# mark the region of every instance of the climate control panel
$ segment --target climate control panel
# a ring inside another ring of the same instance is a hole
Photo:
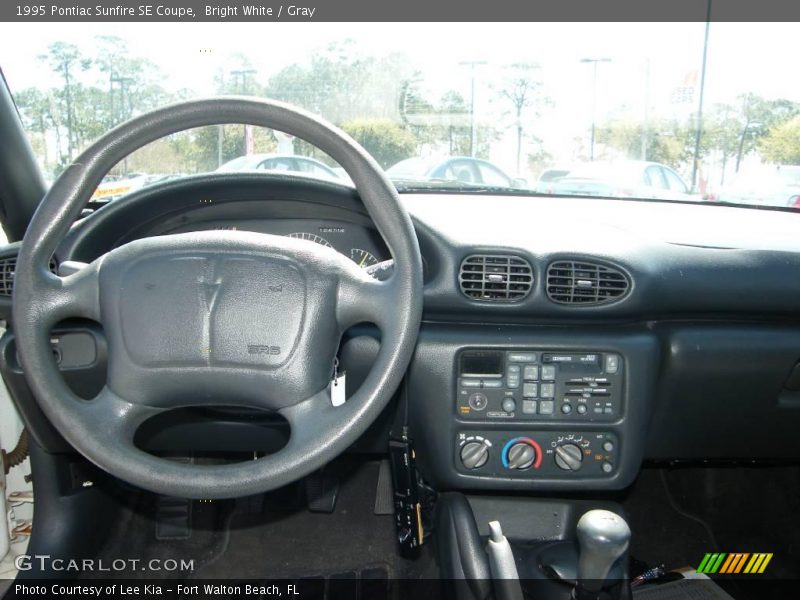
[[[564,478],[599,478],[612,475],[616,470],[620,448],[617,436],[608,432],[533,432],[513,433],[497,431],[463,431],[458,433],[455,448],[455,463],[458,471],[475,476],[545,479]]]
[[[624,377],[624,359],[620,354],[607,352],[538,350],[529,349],[513,350],[470,349],[462,352],[458,358],[458,368],[456,376],[456,411],[460,419],[478,421],[614,421],[620,417]]]

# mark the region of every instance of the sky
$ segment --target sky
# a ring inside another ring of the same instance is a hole
[[[38,58],[54,40],[68,41],[90,50],[95,35],[117,35],[127,40],[132,54],[147,57],[163,69],[167,89],[191,88],[200,96],[214,93],[213,77],[220,69],[229,71],[232,53],[246,54],[258,70],[261,83],[290,63],[305,61],[314,50],[351,37],[361,53],[381,55],[396,51],[405,53],[423,72],[433,94],[455,87],[469,97],[470,71],[458,63],[467,60],[487,61],[476,72],[476,113],[492,94],[480,82],[491,79],[501,66],[513,62],[537,62],[541,67],[541,78],[552,105],[537,132],[558,153],[558,143],[585,133],[592,118],[593,90],[591,65],[580,62],[583,58],[607,58],[611,61],[598,66],[596,113],[598,120],[624,104],[632,115],[644,115],[646,97],[650,116],[695,112],[697,95],[692,103],[675,105],[671,93],[690,75],[700,71],[705,23],[352,23],[181,23],[5,24],[0,40],[0,64],[13,91],[30,85],[45,85],[56,76]],[[737,94],[751,90],[767,98],[785,98],[800,102],[800,78],[794,76],[789,62],[794,55],[800,26],[795,23],[711,23],[704,103],[733,102]]]

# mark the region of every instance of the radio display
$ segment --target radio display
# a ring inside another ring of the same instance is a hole
[[[503,372],[503,366],[502,353],[498,352],[472,352],[462,354],[461,359],[461,374],[489,377],[501,377]]]

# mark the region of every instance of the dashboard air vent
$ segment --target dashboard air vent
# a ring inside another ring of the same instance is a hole
[[[550,264],[547,273],[547,295],[554,302],[562,304],[575,304],[592,305],[608,303],[622,298],[629,291],[630,285],[628,277],[619,269],[596,263],[584,261],[558,261]]]
[[[8,297],[12,296],[13,290],[13,285],[16,267],[17,256],[0,257],[0,297]],[[57,273],[57,265],[55,259],[51,258],[48,266],[53,273]]]
[[[523,299],[530,293],[533,283],[533,273],[530,263],[521,257],[506,255],[472,255],[465,258],[460,266],[459,281],[462,292],[468,297],[476,300],[502,302],[514,302]]]

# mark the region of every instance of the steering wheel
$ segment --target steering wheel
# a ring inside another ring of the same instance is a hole
[[[69,443],[96,465],[127,482],[156,493],[189,498],[231,498],[272,490],[305,476],[343,452],[374,421],[398,387],[412,355],[420,323],[422,304],[422,262],[412,222],[380,166],[347,134],[310,113],[273,101],[226,97],[176,104],[144,115],[115,128],[88,148],[63,172],[42,201],[27,230],[18,257],[13,298],[14,331],[20,360],[40,407]],[[48,261],[104,175],[125,156],[156,139],[185,129],[227,123],[243,123],[280,130],[306,140],[332,156],[349,173],[367,210],[394,258],[394,272],[386,281],[376,281],[339,252],[304,240],[238,231],[188,233],[142,239],[118,247],[66,278],[50,273]],[[290,439],[280,451],[255,460],[223,465],[184,464],[147,454],[134,445],[134,435],[140,423],[166,410],[202,405],[228,405],[278,411],[291,425]],[[86,401],[75,395],[60,376],[49,342],[53,325],[72,316],[101,322],[109,343],[107,383],[96,398]],[[381,331],[381,345],[375,363],[360,388],[342,406],[333,407],[328,389],[338,345],[345,329],[361,322],[373,322]]]

